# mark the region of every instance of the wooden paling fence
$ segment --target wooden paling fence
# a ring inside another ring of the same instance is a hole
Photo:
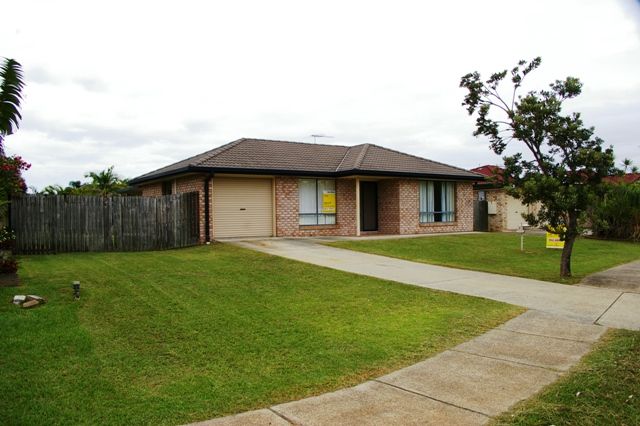
[[[28,195],[11,200],[11,226],[16,235],[15,252],[25,254],[52,253],[88,251],[138,251],[177,248],[198,244],[199,237],[198,208],[198,192],[193,192],[159,197],[123,197],[75,196],[64,195],[52,196]]]

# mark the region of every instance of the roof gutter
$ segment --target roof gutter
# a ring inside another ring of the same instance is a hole
[[[468,181],[485,181],[485,176],[478,174],[471,176],[466,176],[439,174],[431,174],[400,172],[378,171],[354,169],[337,172],[333,171],[316,171],[294,170],[266,169],[238,168],[218,168],[198,166],[187,166],[170,172],[165,174],[159,174],[147,177],[142,177],[131,179],[130,184],[135,185],[176,175],[191,172],[207,173],[212,175],[213,173],[260,174],[266,174],[288,176],[340,177],[344,177],[356,175],[375,176],[402,177],[429,179],[446,179]]]
[[[361,170],[355,169],[336,173],[337,178],[351,175],[374,176],[399,177],[405,177],[423,179],[444,179],[470,181],[482,181],[486,179],[482,175],[470,176],[465,176],[441,174],[428,174],[422,173],[400,172],[381,171]]]
[[[136,185],[147,182],[151,181],[158,180],[168,177],[185,173],[193,171],[193,166],[187,166],[182,168],[173,170],[169,172],[165,173],[159,173],[154,175],[148,176],[143,175],[132,179],[129,182],[130,185]]]

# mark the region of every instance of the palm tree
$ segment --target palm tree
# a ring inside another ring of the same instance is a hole
[[[5,137],[12,134],[19,127],[19,123],[22,117],[20,113],[20,106],[22,99],[22,90],[24,86],[23,74],[21,65],[16,61],[5,57],[3,62],[0,66],[0,155],[4,155],[4,146],[3,142]]]
[[[127,185],[127,180],[120,179],[117,174],[113,173],[114,166],[110,167],[97,173],[93,172],[89,172],[84,176],[91,179],[90,185],[101,195],[104,196],[117,193],[117,191],[126,187]]]
[[[623,172],[626,173],[630,172],[631,173],[638,173],[638,168],[635,164],[634,166],[633,163],[629,158],[625,158],[622,163],[623,168]]]

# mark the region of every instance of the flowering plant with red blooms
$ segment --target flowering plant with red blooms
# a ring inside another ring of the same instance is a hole
[[[0,193],[7,195],[26,192],[27,188],[26,184],[22,176],[22,172],[28,170],[31,166],[31,164],[27,163],[19,156],[14,156],[8,157],[4,156],[0,156]]]

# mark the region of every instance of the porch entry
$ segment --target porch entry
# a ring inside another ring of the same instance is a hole
[[[378,231],[378,186],[377,182],[364,181],[360,181],[360,227],[361,231]]]

